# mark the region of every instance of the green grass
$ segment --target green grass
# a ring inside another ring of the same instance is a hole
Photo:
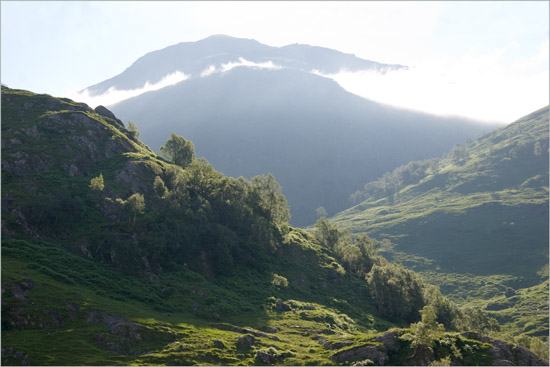
[[[211,281],[184,269],[161,274],[158,282],[127,276],[111,270],[96,262],[73,254],[59,246],[48,243],[32,243],[21,240],[4,240],[2,276],[4,315],[15,312],[28,321],[14,328],[4,325],[2,332],[3,345],[28,354],[30,363],[43,365],[194,364],[257,364],[254,359],[256,351],[274,346],[285,356],[279,363],[290,365],[304,364],[313,353],[315,363],[332,364],[328,357],[334,352],[325,349],[315,338],[319,335],[326,335],[333,340],[354,338],[358,342],[376,334],[375,325],[381,331],[392,325],[369,314],[363,305],[369,302],[364,291],[346,301],[339,299],[341,290],[331,285],[328,291],[333,297],[321,296],[302,286],[290,285],[281,289],[271,285],[271,273],[248,273],[244,270],[239,276]],[[101,310],[109,314],[117,314],[138,325],[142,341],[129,347],[136,355],[122,355],[104,348],[95,341],[98,335],[116,339],[105,325],[86,322],[88,310]],[[275,327],[279,328],[276,333],[257,334],[252,350],[239,350],[236,346],[237,339],[244,335],[240,330],[249,328],[258,333]],[[20,302],[13,293],[14,285],[29,280],[34,283],[34,287],[24,292],[27,301]],[[331,279],[323,270],[308,268],[306,261],[301,273],[329,283]],[[284,302],[291,307],[292,311],[279,311],[276,307],[277,302]],[[310,249],[303,255],[312,263],[317,254]],[[222,349],[214,347],[213,340],[221,340],[228,348]],[[53,311],[64,321],[60,326],[51,315]],[[303,250],[297,244],[289,245],[299,247],[287,252],[295,255]],[[296,279],[293,273],[287,273],[291,285]],[[14,360],[4,358],[4,364],[19,364]],[[288,261],[294,257],[282,254]],[[71,305],[79,306],[76,313]],[[193,310],[196,304],[200,305],[199,310]],[[273,335],[280,340],[271,340]],[[220,316],[212,315],[215,310]],[[361,284],[352,282],[350,286]]]
[[[438,168],[416,183],[406,186],[400,185],[394,197],[372,197],[353,207],[336,215],[332,220],[335,224],[352,232],[368,232],[370,236],[380,239],[387,238],[397,245],[386,254],[417,266],[417,270],[487,276],[494,275],[509,275],[521,280],[517,285],[525,287],[537,284],[541,279],[535,274],[548,260],[548,155],[543,153],[548,151],[548,109],[542,109],[530,115],[465,146],[464,160],[458,161],[451,155],[440,160]],[[538,143],[542,150],[537,154],[534,147]]]

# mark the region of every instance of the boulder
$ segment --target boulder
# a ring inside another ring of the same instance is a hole
[[[109,110],[105,107],[101,105],[97,106],[94,110],[94,112],[104,117],[106,117],[111,120],[105,120],[111,123],[117,128],[124,128],[124,125],[121,120],[120,120]]]

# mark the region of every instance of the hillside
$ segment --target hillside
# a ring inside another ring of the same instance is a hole
[[[326,365],[360,363],[368,364],[417,365],[444,359],[465,365],[515,364],[540,366],[548,363],[523,347],[479,334],[497,329],[497,324],[482,311],[460,308],[440,295],[436,288],[425,286],[414,273],[387,262],[375,253],[376,241],[364,236],[358,238],[341,235],[335,245],[327,245],[322,231],[311,233],[289,227],[287,204],[272,176],[257,176],[250,181],[225,177],[212,169],[206,161],[189,156],[176,165],[156,155],[138,140],[135,130],[123,126],[105,107],[93,109],[73,101],[2,87],[2,365],[253,365]]]
[[[532,331],[547,338],[548,320],[544,305],[548,303],[548,291],[544,297],[527,297],[535,293],[524,287],[539,287],[547,284],[548,248],[548,108],[543,108],[505,127],[488,134],[476,141],[455,148],[443,158],[422,162],[412,162],[384,175],[382,179],[367,184],[363,190],[353,196],[362,203],[334,216],[335,223],[354,232],[368,232],[372,237],[389,239],[392,244],[385,247],[385,256],[421,272],[428,281],[441,287],[443,293],[462,303],[474,304],[493,312],[491,304],[500,301],[508,287],[519,291],[523,304],[533,304],[528,314],[519,311],[514,317],[500,317],[501,321],[512,322],[507,327],[518,333]],[[518,323],[518,314],[534,318],[527,317]]]
[[[178,84],[126,100],[110,107],[124,121],[131,120],[138,125],[145,143],[155,150],[163,143],[164,135],[174,132],[189,137],[197,146],[197,154],[206,158],[218,170],[229,176],[250,178],[254,175],[272,173],[277,177],[290,204],[292,215],[291,221],[294,225],[305,226],[315,222],[315,210],[322,205],[330,215],[348,206],[348,197],[366,182],[412,159],[424,159],[439,155],[453,146],[491,128],[456,118],[443,118],[382,106],[349,93],[333,81],[304,71],[285,68],[278,70],[256,69],[243,66],[202,78],[191,78]]]
[[[198,157],[204,157],[218,170],[229,176],[250,178],[256,175],[272,173],[276,176],[291,207],[291,224],[299,226],[312,225],[316,219],[316,209],[323,206],[330,216],[348,207],[348,197],[365,183],[412,159],[424,159],[436,156],[492,127],[457,118],[444,118],[383,106],[349,93],[332,80],[313,74],[311,70],[375,70],[382,73],[402,66],[379,64],[324,48],[301,45],[273,48],[254,41],[224,37],[213,37],[198,42],[181,44],[146,55],[120,75],[89,88],[88,92],[100,93],[111,88],[127,88],[141,86],[147,79],[152,83],[162,75],[180,70],[190,77],[174,85],[140,95],[109,106],[122,120],[135,122],[142,133],[143,141],[156,152],[170,132],[186,136],[196,144]],[[163,70],[157,75],[148,77],[153,70]]]

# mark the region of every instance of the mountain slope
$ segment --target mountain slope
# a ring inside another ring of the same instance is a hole
[[[516,277],[516,285],[531,286],[541,281],[537,273],[548,261],[548,108],[543,108],[505,127],[488,134],[477,141],[455,148],[444,158],[427,162],[413,162],[365,186],[365,191],[356,195],[368,199],[334,217],[336,223],[355,232],[366,231],[378,238],[387,237],[397,244],[393,251],[422,257],[417,269],[430,270],[437,268],[444,272],[481,275],[500,274]]]
[[[395,297],[385,309],[377,307],[383,296],[374,294],[363,276],[347,265],[349,258],[339,258],[338,251],[322,245],[317,236],[288,226],[284,221],[284,201],[274,208],[266,198],[281,198],[273,179],[258,177],[250,182],[223,177],[199,158],[179,168],[152,153],[105,108],[95,109],[67,100],[2,87],[2,365],[140,365],[239,364],[330,365],[356,362],[386,364],[426,364],[436,359],[451,358],[454,363],[487,365],[496,362],[547,364],[528,350],[471,332],[457,332],[463,328],[484,330],[495,326],[481,314],[459,310],[432,288],[424,288],[415,275],[372,254],[354,261],[369,261],[380,275],[387,271],[404,281],[402,292],[391,282],[372,282],[378,289],[393,288]],[[400,297],[413,292],[420,306],[430,305],[452,330],[424,343],[434,351],[419,353],[409,338],[417,334],[411,329],[386,330],[393,326],[405,326],[421,317],[416,309],[408,306],[408,314],[386,319],[391,307],[406,307]]]
[[[197,144],[197,154],[206,158],[217,169],[232,177],[250,177],[271,172],[278,178],[291,207],[293,224],[305,226],[314,223],[316,208],[323,206],[330,215],[346,207],[349,195],[357,190],[362,184],[411,159],[423,159],[439,155],[457,143],[473,137],[489,127],[459,119],[438,117],[387,107],[365,100],[347,92],[331,80],[300,70],[289,68],[273,70],[241,66],[222,73],[216,73],[203,78],[191,78],[176,85],[140,95],[112,106],[113,111],[124,120],[134,121],[141,131],[144,142],[156,151],[164,142],[165,136],[173,131],[189,138]]]

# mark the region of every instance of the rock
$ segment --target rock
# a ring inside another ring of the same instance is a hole
[[[508,298],[513,296],[516,295],[516,291],[515,290],[511,288],[507,288],[505,292],[505,297],[507,297]]]
[[[541,359],[532,352],[525,348],[518,345],[511,344],[500,340],[480,335],[479,333],[469,332],[463,332],[461,335],[467,338],[481,341],[482,342],[491,344],[493,347],[488,351],[493,357],[495,361],[492,365],[510,365],[504,363],[512,363],[511,365],[525,366],[548,366],[549,362]]]
[[[200,309],[200,304],[198,302],[194,301],[192,303],[193,310],[193,314],[196,314]]]
[[[339,352],[329,357],[329,359],[337,363],[348,362],[362,361],[368,359],[373,361],[377,365],[383,366],[389,359],[385,346],[375,345],[377,346],[366,345],[350,349]]]
[[[268,333],[275,333],[280,330],[280,327],[276,326],[274,327],[264,327],[263,330],[264,331]]]
[[[282,302],[277,302],[276,306],[276,310],[281,311],[290,311],[291,309],[290,305],[287,304]]]
[[[262,350],[258,351],[257,350],[255,358],[256,360],[268,365],[272,365],[273,364],[276,362],[276,357],[264,351],[260,351]]]
[[[94,340],[96,344],[104,349],[114,351],[118,353],[130,355],[139,354],[138,351],[132,351],[131,347],[142,339],[140,334],[138,332],[138,327],[135,323],[128,321],[119,315],[113,314],[108,314],[102,311],[96,310],[88,310],[86,321],[90,323],[104,323],[109,329],[111,334],[99,334],[95,336]]]
[[[492,365],[493,366],[514,366],[516,365],[512,362],[507,360],[495,360]]]
[[[213,347],[216,348],[222,349],[226,349],[226,347],[224,343],[222,341],[218,340],[214,340],[213,343]]]
[[[337,350],[345,347],[353,343],[351,340],[331,341],[327,341],[324,338],[319,340],[319,341],[324,348],[328,350]]]
[[[13,285],[13,293],[16,299],[22,302],[27,302],[27,298],[23,295],[25,291],[33,289],[35,285],[33,281],[28,279],[24,279],[17,282]]]
[[[88,242],[86,238],[83,238],[79,243],[79,248],[82,253],[87,257],[91,259],[93,257],[89,249],[88,248]]]
[[[394,331],[389,331],[391,332],[387,332],[382,335],[375,338],[375,341],[384,344],[384,345],[389,352],[393,352],[398,350],[399,349],[398,340],[397,342],[398,333]]]
[[[108,122],[112,123],[116,128],[121,129],[119,128],[124,128],[124,125],[121,120],[120,120],[109,110],[105,107],[100,105],[101,106],[97,106],[94,110],[94,112],[104,117],[106,117],[111,120],[105,120]]]
[[[238,339],[236,343],[237,348],[240,349],[250,349],[253,344],[254,344],[256,340],[255,340],[254,336],[250,335],[246,335],[239,338]]]

